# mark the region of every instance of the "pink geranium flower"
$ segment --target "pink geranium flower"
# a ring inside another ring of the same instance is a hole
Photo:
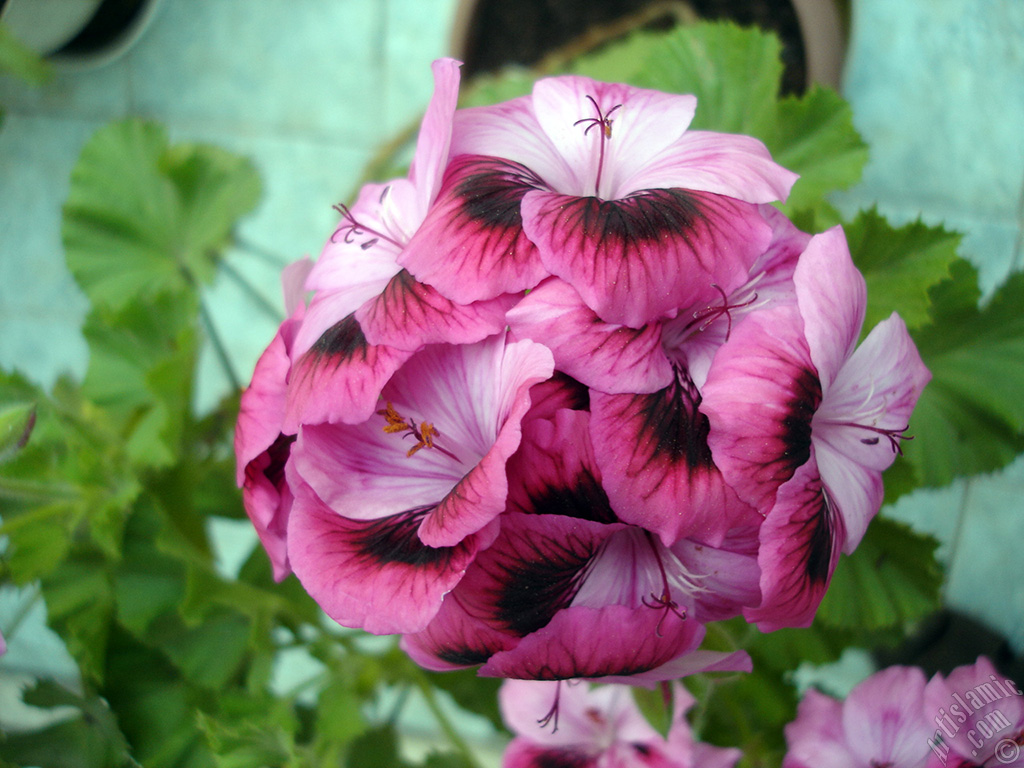
[[[743,606],[757,604],[756,526],[750,535],[737,534],[716,549],[684,539],[669,546],[641,527],[622,523],[609,503],[587,439],[589,413],[562,408],[551,419],[533,418],[524,423],[523,445],[509,465],[509,499],[498,536],[488,549],[479,553],[454,592],[447,596],[437,617],[422,632],[404,637],[403,645],[418,663],[436,670],[484,664],[479,674],[530,679],[609,678],[631,677],[635,681],[665,680],[708,669],[749,669],[749,658],[744,654],[716,654],[697,650],[704,636],[703,622],[737,615]]]
[[[951,768],[995,768],[1002,766],[1017,768],[1024,766],[1024,693],[1016,682],[1001,674],[986,657],[979,657],[975,664],[958,667],[946,676],[937,673],[928,683],[923,694],[925,710],[933,720],[929,742],[933,756],[928,768],[947,766]]]
[[[534,286],[548,273],[564,279],[602,320],[635,328],[680,308],[703,306],[743,283],[749,268],[766,247],[772,234],[754,205],[784,198],[797,176],[774,164],[762,143],[748,137],[688,130],[697,99],[571,76],[538,80],[531,95],[493,106],[458,111],[450,150],[454,158],[446,173],[437,204],[400,260],[416,277],[463,304]]]
[[[922,670],[912,667],[890,667],[869,677],[854,688],[843,702],[809,689],[800,704],[796,720],[785,728],[788,750],[782,768],[924,768],[930,755],[929,744],[932,728],[922,706],[925,688],[925,678]]]
[[[731,768],[741,756],[741,750],[715,747],[695,741],[684,714],[696,701],[678,684],[674,686],[674,716],[666,739],[645,720],[633,698],[630,688],[622,685],[593,686],[578,681],[558,683],[535,681],[508,680],[500,688],[499,700],[504,720],[515,736],[504,753],[503,768],[689,768]]]
[[[530,404],[529,387],[550,377],[553,367],[549,351],[530,341],[509,343],[500,335],[472,345],[431,345],[411,357],[383,388],[379,410],[362,424],[303,424],[287,465],[287,481],[295,497],[287,524],[288,555],[295,572],[313,598],[339,623],[377,633],[412,632],[422,628],[438,610],[442,597],[459,582],[479,549],[491,543],[497,531],[491,521],[505,509],[507,490],[505,463],[520,444],[520,423]]]
[[[710,420],[708,446],[728,485],[766,517],[761,529],[762,605],[746,614],[763,629],[809,624],[830,580],[840,551],[853,552],[882,503],[882,473],[894,460],[918,396],[930,377],[901,319],[895,314],[878,325],[858,347],[867,296],[863,279],[850,258],[842,230],[837,227],[811,239],[795,270],[796,303],[749,314],[715,356],[704,388],[700,409]]]

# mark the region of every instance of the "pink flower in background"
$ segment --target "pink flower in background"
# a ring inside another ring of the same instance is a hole
[[[924,706],[925,676],[920,669],[912,667],[890,667],[871,676],[856,686],[842,702],[814,690],[808,690],[800,704],[796,720],[785,728],[788,750],[782,768],[924,768],[930,754],[928,740],[933,730]]]
[[[932,759],[928,767],[972,768],[1006,766],[1017,768],[1024,766],[1024,691],[1012,680],[1001,674],[986,657],[979,657],[975,664],[958,667],[947,675],[936,674],[928,683],[924,691],[924,708],[931,720],[929,733]]]
[[[620,685],[592,686],[580,681],[554,683],[534,681],[508,680],[500,688],[499,698],[503,719],[515,735],[504,755],[502,768],[731,768],[741,756],[740,750],[715,747],[695,741],[684,716],[695,700],[681,685],[673,686],[674,699],[672,724],[666,738],[649,724],[639,710],[628,687]]]

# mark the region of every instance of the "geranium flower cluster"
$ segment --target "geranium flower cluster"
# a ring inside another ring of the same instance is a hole
[[[842,552],[854,550],[882,500],[881,474],[899,450],[913,405],[929,377],[898,315],[883,321],[859,345],[866,290],[838,228],[813,237],[799,231],[770,203],[784,199],[795,180],[754,138],[688,129],[696,99],[571,76],[540,80],[529,95],[494,106],[457,110],[459,63],[445,59],[434,63],[435,86],[408,177],[364,187],[352,207],[338,206],[341,220],[316,264],[295,264],[285,275],[289,316],[259,362],[242,403],[235,444],[245,504],[280,579],[292,570],[328,614],[343,625],[403,635],[403,648],[433,670],[482,665],[482,675],[545,679],[617,677],[664,681],[696,670],[747,668],[745,655],[699,652],[706,622],[741,615],[765,629],[809,624]]]
[[[1024,767],[1024,693],[1013,680],[1001,674],[986,657],[979,657],[975,664],[958,667],[946,676],[937,673],[928,681],[921,669],[914,667],[892,667],[879,671],[856,686],[842,702],[812,689],[807,692],[798,709],[797,719],[786,727],[788,750],[782,768],[996,768],[1000,766]]]

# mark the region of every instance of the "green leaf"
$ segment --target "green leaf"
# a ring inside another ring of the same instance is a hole
[[[853,222],[844,226],[849,247],[855,263],[865,276],[868,289],[868,305],[864,329],[866,333],[895,309],[911,329],[921,326],[930,320],[929,289],[952,276],[950,271],[957,257],[960,236],[941,227],[930,227],[918,221],[897,229],[873,209],[860,213]]]
[[[161,648],[180,670],[187,680],[196,685],[215,690],[222,688],[238,674],[248,649],[251,626],[246,617],[234,611],[223,610],[210,616],[196,627],[188,627],[174,617],[166,617],[150,632],[150,640]]]
[[[46,82],[53,77],[53,67],[41,57],[18,40],[4,23],[0,22],[0,75],[9,74],[19,78],[28,83],[38,85]]]
[[[63,235],[69,268],[94,305],[122,309],[130,299],[148,300],[166,293],[188,292],[199,282],[210,280],[236,220],[254,206],[259,196],[259,178],[250,162],[219,149],[198,145],[169,146],[165,130],[156,124],[137,120],[123,120],[100,129],[85,146],[72,174],[70,193],[64,211]]]
[[[251,701],[247,712],[233,712],[230,720],[212,717],[204,713],[198,713],[198,725],[205,735],[217,768],[254,768],[300,766],[295,750],[293,735],[294,728],[284,728],[277,720],[273,712],[281,708],[277,702]]]
[[[916,439],[904,444],[904,451],[923,485],[933,487],[944,486],[957,477],[989,472],[1010,464],[1024,449],[1024,365],[1024,312],[1024,274],[1013,274],[983,307],[978,307],[977,271],[966,262],[958,259],[951,267],[952,278],[932,288],[932,322],[913,333],[922,358],[934,376],[917,404],[909,429]]]
[[[482,678],[477,676],[474,669],[440,673],[425,673],[433,686],[448,692],[460,707],[468,711],[484,716],[499,730],[504,729],[503,720],[499,711],[497,695],[502,681],[497,678]]]
[[[897,627],[904,628],[936,610],[940,604],[939,591],[942,581],[942,571],[934,556],[938,543],[931,537],[915,533],[905,525],[879,516],[869,526],[864,538],[854,553],[841,559],[815,618],[824,625],[852,630],[867,631]]]
[[[34,403],[14,403],[0,405],[0,463],[3,463],[26,445],[36,421],[36,407]]]
[[[401,759],[398,752],[397,735],[394,729],[386,725],[369,731],[352,742],[345,768],[409,768],[408,764]]]
[[[35,687],[25,691],[22,697],[25,703],[40,708],[72,707],[78,710],[78,714],[38,731],[0,734],[0,746],[5,758],[18,765],[36,765],[57,768],[117,768],[138,765],[130,757],[127,743],[118,726],[116,717],[104,700],[98,697],[86,698],[73,693],[53,682],[44,680],[36,683]]]

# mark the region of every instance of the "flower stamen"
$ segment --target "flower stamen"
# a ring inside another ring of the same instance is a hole
[[[549,723],[553,724],[552,733],[557,732],[558,726],[558,720],[560,693],[562,681],[560,680],[556,682],[555,696],[551,707],[545,715],[537,721],[541,728],[545,728]]]
[[[423,448],[434,449],[454,460],[460,461],[455,455],[443,447],[436,444],[435,439],[442,435],[431,422],[422,421],[417,424],[413,419],[404,417],[396,410],[391,402],[387,402],[386,407],[375,412],[379,415],[384,416],[386,423],[382,429],[387,434],[399,434],[403,433],[414,438],[417,442],[407,451],[406,456],[411,457]]]
[[[722,288],[716,284],[711,285],[722,297],[722,305],[718,306],[709,305],[702,309],[693,312],[693,321],[688,327],[700,322],[698,330],[703,332],[720,317],[724,314],[727,319],[726,342],[731,335],[732,321],[731,310],[746,308],[755,303],[759,296],[755,292],[750,298],[743,302],[730,305],[728,296]]]
[[[882,437],[888,439],[894,453],[903,456],[900,440],[914,440],[914,436],[905,434],[909,424],[901,428],[888,429],[854,422],[840,422],[827,420],[822,422],[835,426],[848,426],[869,431],[879,436],[865,437],[860,439],[861,443],[867,445],[877,445]]]
[[[671,597],[671,589],[668,582],[668,577],[661,556],[650,532],[644,531],[646,537],[653,553],[662,579],[662,591],[661,596],[652,591],[649,596],[650,602],[646,596],[640,602],[646,607],[664,612],[656,625],[656,635],[663,638],[662,627],[667,615],[671,613],[681,620],[685,620],[687,616],[686,609],[679,606]]]
[[[599,197],[602,172],[605,155],[605,143],[612,138],[612,124],[611,115],[623,105],[621,104],[614,105],[605,115],[595,99],[588,94],[586,98],[590,101],[597,113],[597,117],[583,118],[574,122],[574,126],[585,124],[584,137],[596,126],[599,130],[599,156],[597,174],[595,182],[595,197]]]
[[[371,236],[359,244],[363,250],[368,250],[383,239],[398,248],[403,246],[392,238],[364,224],[355,218],[349,207],[342,203],[337,203],[332,207],[341,214],[346,223],[341,224],[331,236],[331,242],[337,242],[337,237],[342,236],[343,241],[347,244],[351,244],[365,235]]]

